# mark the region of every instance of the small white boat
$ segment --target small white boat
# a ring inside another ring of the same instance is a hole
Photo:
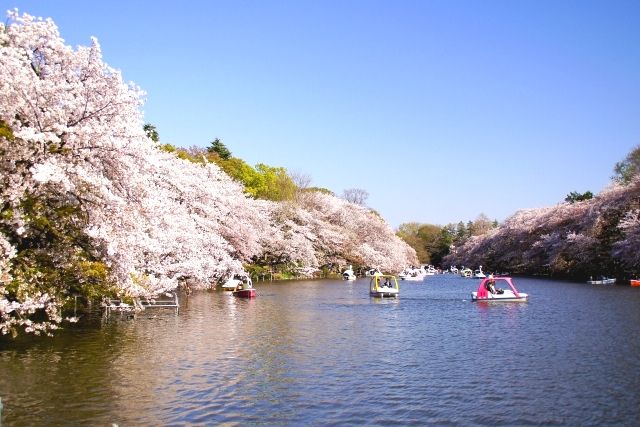
[[[342,274],[343,280],[352,281],[356,280],[357,277],[356,276],[353,270],[351,265],[349,265],[348,269],[345,270]]]
[[[519,292],[516,288],[511,277],[493,277],[489,276],[482,280],[479,285],[477,291],[471,293],[471,298],[473,302],[478,302],[482,301],[489,302],[527,302],[529,295],[526,293]],[[496,286],[496,284],[506,284],[509,288],[501,288]]]
[[[377,275],[372,277],[369,285],[370,289],[370,296],[374,297],[383,298],[396,298],[399,294],[399,287],[398,282],[396,276],[392,275]]]
[[[592,278],[586,282],[589,284],[594,284],[611,285],[616,283],[616,278],[607,278],[603,276],[599,279],[595,279],[595,280]]]
[[[475,278],[484,278],[487,276],[483,273],[482,268],[482,267],[480,264],[479,268],[474,271],[473,276]]]

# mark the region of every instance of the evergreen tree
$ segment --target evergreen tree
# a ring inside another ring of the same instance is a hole
[[[211,143],[210,147],[207,148],[207,151],[211,153],[217,153],[222,159],[227,160],[231,158],[231,153],[229,149],[224,145],[220,139],[216,138]]]
[[[159,142],[159,135],[157,131],[156,127],[148,123],[143,126],[143,128],[145,133],[152,141],[156,143]]]
[[[569,193],[565,199],[565,201],[572,203],[579,201],[589,200],[593,198],[594,194],[590,191],[586,191],[585,193],[580,193],[573,191]]]

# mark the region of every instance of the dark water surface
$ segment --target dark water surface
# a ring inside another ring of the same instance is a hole
[[[0,397],[3,403],[2,426],[80,425],[124,426],[153,425],[498,425],[515,426],[538,425],[640,425],[640,289],[620,286],[601,286],[532,279],[515,279],[520,291],[530,293],[530,303],[481,304],[469,302],[478,280],[446,276],[428,276],[424,282],[402,282],[399,300],[379,300],[368,297],[367,278],[351,283],[331,280],[257,284],[258,298],[244,301],[219,292],[202,292],[183,299],[180,313],[148,311],[134,320],[87,321],[54,337],[0,342]]]

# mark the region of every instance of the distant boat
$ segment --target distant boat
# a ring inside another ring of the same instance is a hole
[[[434,275],[438,273],[438,271],[433,265],[429,265],[425,267],[423,267],[423,268],[425,272],[425,275]]]
[[[343,280],[352,281],[356,280],[357,277],[356,276],[353,270],[351,265],[349,265],[348,269],[345,270],[342,274]]]
[[[589,284],[596,284],[607,285],[611,285],[616,283],[616,278],[607,278],[603,276],[599,279],[594,279],[596,280],[591,279],[586,282]]]
[[[476,278],[484,278],[487,276],[483,273],[482,269],[482,265],[481,267],[480,265],[478,269],[474,271],[473,277]]]
[[[633,287],[640,287],[640,279],[634,279],[630,280],[630,285]]]
[[[469,278],[473,277],[473,270],[472,270],[469,268],[465,268],[463,267],[459,272],[462,277]]]
[[[411,268],[406,268],[398,275],[401,280],[414,281],[422,281],[426,275],[426,271],[422,268],[413,268],[409,267]]]

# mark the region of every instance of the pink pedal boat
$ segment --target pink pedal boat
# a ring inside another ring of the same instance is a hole
[[[491,275],[480,281],[477,291],[471,293],[471,297],[472,301],[477,302],[483,301],[488,302],[527,302],[529,295],[518,291],[515,286],[511,277],[492,277]],[[497,284],[505,284],[509,287],[500,288]]]

